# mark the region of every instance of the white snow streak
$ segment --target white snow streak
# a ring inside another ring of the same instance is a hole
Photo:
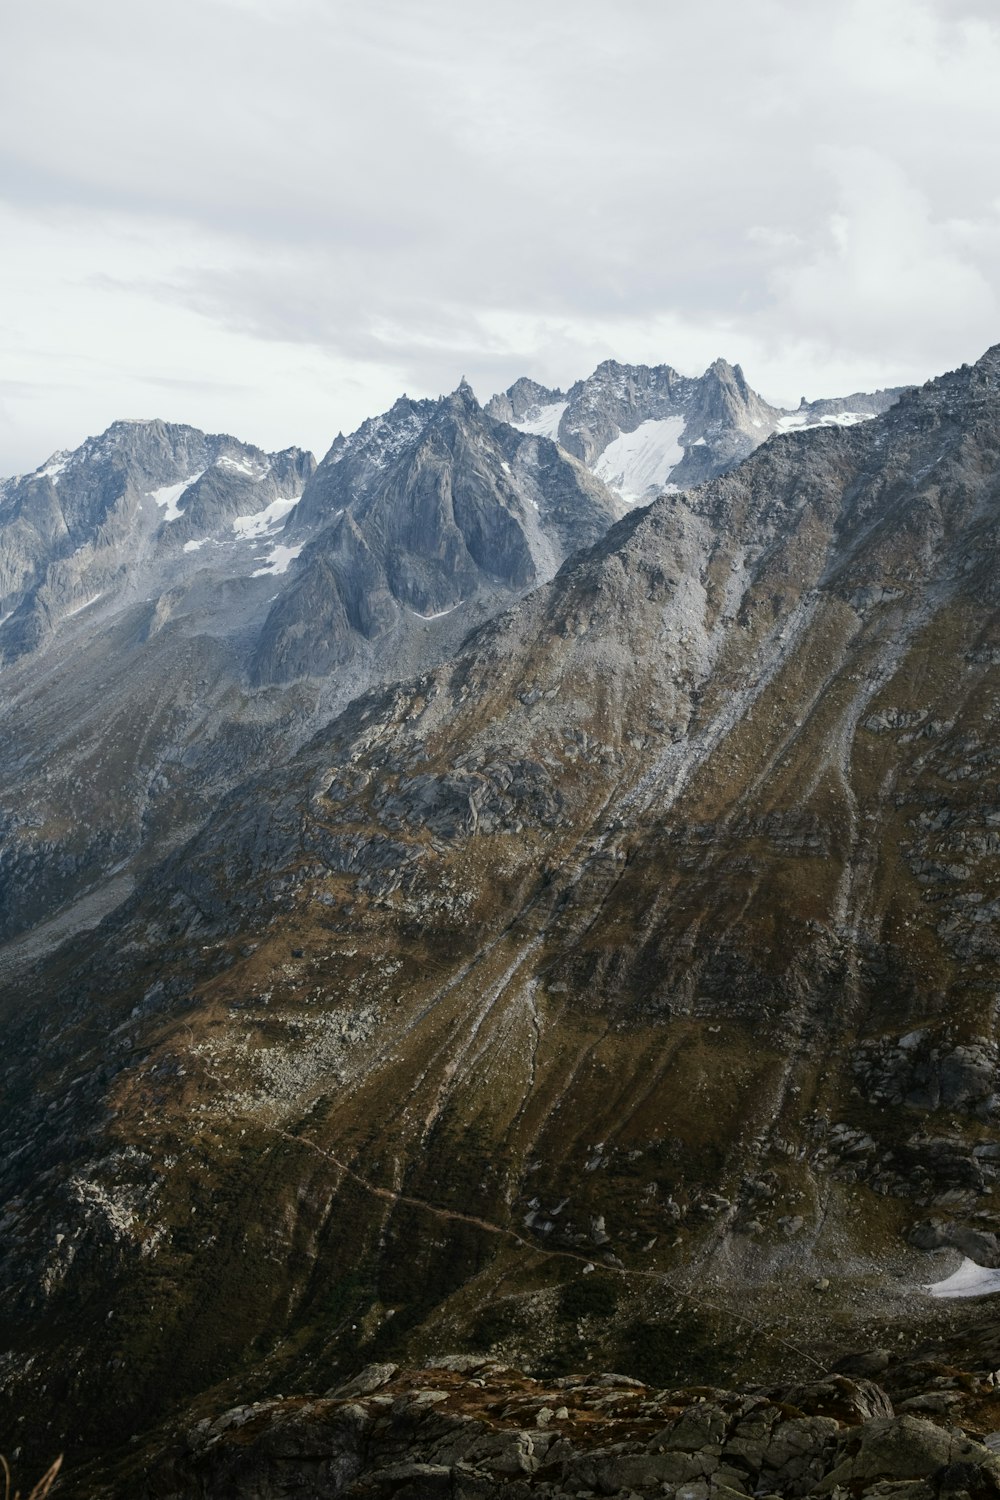
[[[410,613],[423,620],[427,621],[441,618],[453,612],[465,601],[459,601],[459,603],[441,611],[429,614],[424,614],[412,608]]]
[[[252,576],[274,576],[285,573],[293,560],[297,559],[303,548],[304,542],[292,547],[278,544],[273,547],[265,565],[254,570]]]
[[[96,602],[102,597],[102,593],[99,592],[73,608],[65,612],[63,618],[67,619],[82,612]]]
[[[838,413],[832,413],[820,416],[800,412],[788,413],[778,419],[775,431],[786,432],[821,426],[849,426],[872,419],[875,414],[845,411]]]

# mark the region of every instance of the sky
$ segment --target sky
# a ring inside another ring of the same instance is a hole
[[[752,385],[776,403],[923,380],[978,356],[1000,336],[1000,10],[989,0],[619,0],[170,0],[4,0],[0,23],[0,475],[27,471],[120,418],[161,416],[278,449],[295,443],[318,452],[401,395],[440,395],[466,375],[482,400],[523,374],[564,386],[610,357],[700,373],[717,355],[741,363]]]

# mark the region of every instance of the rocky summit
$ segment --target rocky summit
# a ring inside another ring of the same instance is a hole
[[[165,596],[131,601],[128,567],[102,634],[62,623],[5,668],[38,726],[58,716],[60,677],[162,660],[164,733],[124,732],[129,692],[117,688],[62,788],[84,798],[120,745],[148,744],[176,799],[161,823],[142,810],[114,854],[73,845],[72,801],[43,803],[42,730],[20,740],[21,820],[5,842],[5,895],[26,936],[5,950],[0,1299],[4,1433],[38,1469],[63,1449],[79,1494],[492,1493],[865,1495],[993,1494],[1000,1240],[998,832],[1000,349],[919,389],[784,422],[702,485],[631,506],[598,466],[611,444],[664,417],[672,380],[600,367],[617,439],[590,398],[520,383],[485,411],[464,385],[438,403],[403,402],[333,447],[273,528],[234,541],[231,511],[189,517],[183,479],[147,470],[133,487],[174,491],[136,568],[209,558],[206,588],[242,602],[213,636],[187,571],[163,631],[139,631]],[[222,640],[218,697],[238,730],[215,735],[171,717],[187,659]],[[118,858],[134,883],[94,928],[58,926],[89,891],[106,895]],[[711,378],[759,413],[736,366]],[[237,541],[261,546],[256,566],[224,562]]]

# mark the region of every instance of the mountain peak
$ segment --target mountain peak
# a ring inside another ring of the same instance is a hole
[[[444,405],[451,410],[460,409],[468,412],[481,410],[479,402],[472,387],[464,375],[463,375],[457,387],[445,401]]]

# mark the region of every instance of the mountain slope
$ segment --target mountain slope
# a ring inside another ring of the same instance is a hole
[[[733,473],[634,513],[431,672],[359,698],[283,767],[245,784],[91,942],[53,957],[6,996],[4,1320],[9,1408],[49,1443],[105,1445],[215,1382],[238,1379],[242,1399],[265,1389],[318,1388],[364,1356],[497,1342],[537,1362],[620,1360],[651,1346],[691,1368],[760,1378],[792,1344],[822,1351],[962,1328],[962,1307],[920,1295],[964,1255],[1000,1264],[995,1148],[997,887],[995,732],[1000,642],[995,553],[1000,491],[1000,348],[976,364],[907,394],[880,419],[773,438]],[[580,1258],[620,1274],[628,1298],[566,1339],[536,1308],[581,1273]]]

